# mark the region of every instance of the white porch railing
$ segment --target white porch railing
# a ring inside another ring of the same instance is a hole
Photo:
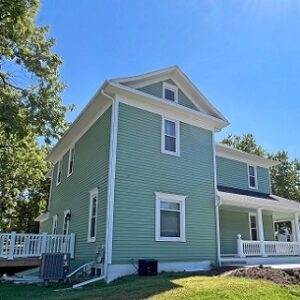
[[[267,241],[262,241],[242,240],[240,235],[238,235],[237,243],[238,253],[239,257],[260,256],[266,257],[269,256],[295,256],[300,255],[300,244],[297,242],[289,242]]]
[[[70,253],[72,259],[74,258],[75,240],[75,234],[62,235],[52,234],[42,233],[44,234],[33,234],[19,233],[14,232],[10,233],[0,233],[0,258],[5,258],[11,260],[15,258],[40,257],[42,253]]]

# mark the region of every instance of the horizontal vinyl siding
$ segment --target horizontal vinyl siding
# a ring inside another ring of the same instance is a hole
[[[212,133],[180,122],[181,156],[178,157],[161,153],[161,116],[132,107],[124,104],[120,104],[117,155],[115,197],[113,237],[113,253],[112,257],[113,263],[129,263],[140,258],[155,258],[163,261],[215,259],[216,251],[215,232],[214,195],[212,145]],[[186,243],[178,242],[155,242],[155,192],[162,192],[175,194],[186,195]]]
[[[56,187],[57,163],[54,168],[54,172],[51,201],[50,206],[50,219],[46,222],[42,223],[42,231],[51,232],[52,228],[52,216],[58,214],[58,233],[62,233],[63,219],[63,212],[67,209],[71,209],[71,219],[69,233],[76,233],[76,248],[75,259],[81,261],[88,261],[94,259],[97,248],[105,244],[106,212],[107,194],[110,129],[111,108],[109,108],[78,141],[75,146],[75,155],[74,170],[72,175],[67,178],[68,156],[68,151],[63,157],[63,169],[62,180],[60,184]],[[96,242],[87,243],[89,207],[89,191],[97,186],[99,192],[98,197],[98,210],[96,236]]]
[[[163,96],[163,82],[159,82],[137,89],[141,91],[157,97],[162,98]],[[198,109],[182,91],[178,87],[178,103],[184,106],[198,111]],[[176,84],[171,80],[166,80],[165,82],[173,85],[176,86]]]
[[[256,190],[249,188],[248,179],[248,172],[246,163],[233,160],[217,156],[216,160],[217,166],[217,177],[218,185],[247,190],[270,194],[269,170],[261,167],[257,167],[257,175],[258,189]]]
[[[248,212],[229,211],[225,210],[220,210],[220,234],[221,250],[221,254],[237,254],[237,235],[241,234],[243,240],[250,240],[249,216]],[[273,227],[273,220],[271,215],[263,215],[263,220],[265,240],[274,240]]]

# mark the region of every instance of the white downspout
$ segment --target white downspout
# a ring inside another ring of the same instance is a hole
[[[216,227],[216,237],[217,257],[217,266],[220,266],[221,262],[220,245],[220,234],[219,215],[219,207],[221,204],[221,200],[219,196],[218,197],[217,182],[217,174],[216,157],[215,144],[214,131],[212,134],[212,138],[213,158],[214,176],[214,180],[215,200],[215,207]]]
[[[116,99],[104,92],[104,90],[101,90],[101,94],[112,101],[111,123],[110,136],[109,164],[108,185],[107,209],[106,218],[106,232],[105,247],[104,262],[103,271],[100,277],[93,278],[84,282],[73,285],[73,289],[79,288],[88,284],[103,280],[107,280],[108,276],[108,265],[111,264],[112,246],[113,217],[114,201],[115,178],[116,160],[117,133],[118,125],[118,113],[119,103]]]

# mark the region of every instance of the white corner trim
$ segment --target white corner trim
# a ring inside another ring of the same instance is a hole
[[[174,102],[178,103],[178,87],[172,84],[165,82],[163,82],[162,87],[162,98],[168,101],[173,101],[169,99],[165,98],[165,91],[166,89],[170,90],[174,92],[174,99],[173,103]]]
[[[248,186],[249,188],[254,190],[258,190],[258,185],[257,170],[257,166],[252,164],[247,164],[247,168],[248,180]],[[250,185],[250,176],[249,167],[253,167],[254,171],[255,182],[255,186],[254,187]]]
[[[68,177],[73,174],[74,169],[75,153],[75,144],[73,144],[68,151],[69,151],[68,159],[68,163],[67,176]],[[72,170],[70,173],[70,166],[71,160],[73,160]],[[73,157],[72,156],[72,151],[74,148]]]
[[[94,242],[96,241],[97,229],[98,209],[98,207],[99,193],[98,188],[93,188],[93,189],[89,191],[89,206],[88,225],[88,229],[87,242]],[[91,232],[91,223],[92,209],[92,205],[93,197],[96,196],[96,205],[95,220],[95,224],[94,237],[92,237],[90,236]]]
[[[113,228],[113,224],[114,202],[115,182],[116,166],[117,145],[118,125],[119,102],[118,98],[114,99],[108,96],[112,101],[111,125],[110,134],[110,139],[109,162],[108,187],[107,205],[106,228],[105,254],[104,270],[104,274],[107,274],[108,265],[110,265],[112,260],[112,250]]]
[[[155,224],[155,241],[162,242],[186,242],[185,218],[185,202],[186,196],[174,194],[170,194],[158,192],[155,193],[156,197],[156,203]],[[160,234],[160,226],[161,222],[160,217],[160,202],[162,201],[166,201],[170,202],[177,203],[180,205],[180,237],[162,237]]]
[[[180,156],[180,122],[177,120],[176,120],[162,116],[161,129],[161,152],[165,154],[168,154],[176,156]],[[176,150],[175,152],[171,151],[165,149],[165,121],[169,121],[175,123],[175,130]]]

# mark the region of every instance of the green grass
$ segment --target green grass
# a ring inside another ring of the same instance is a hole
[[[153,277],[140,277],[134,276],[121,279],[109,284],[102,283],[77,290],[58,292],[53,291],[61,286],[56,285],[46,287],[42,286],[29,286],[0,283],[0,299],[4,300],[12,299],[16,300],[21,299],[28,299],[32,300],[41,299],[66,299],[70,300],[89,299],[93,300],[98,299],[104,299],[108,300],[113,299],[188,299],[215,300],[278,300],[300,299],[300,286],[282,287],[270,282],[236,278],[182,274],[175,274],[168,273]]]

